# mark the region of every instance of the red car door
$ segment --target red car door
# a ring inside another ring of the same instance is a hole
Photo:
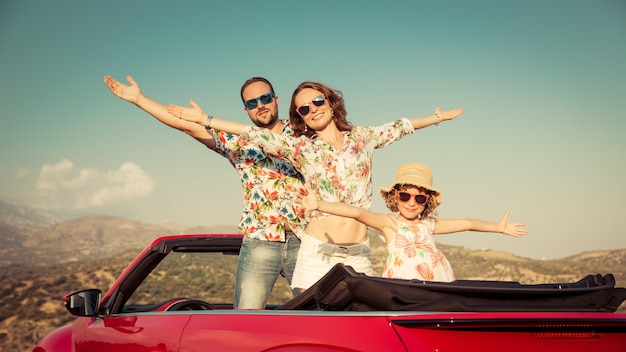
[[[184,313],[149,313],[127,314],[102,318],[80,318],[74,326],[73,338],[74,351],[79,352],[108,352],[112,351],[121,352],[167,352],[174,352],[178,350],[181,333],[188,321],[191,315],[187,312]]]
[[[365,314],[361,313],[352,314],[345,312],[313,312],[243,310],[230,312],[208,311],[193,315],[182,336],[180,352],[230,351],[247,352],[269,351],[274,352],[289,352],[293,351],[306,352],[378,352],[383,351],[388,352],[397,351],[406,352],[404,345],[389,322],[388,317],[374,313]]]

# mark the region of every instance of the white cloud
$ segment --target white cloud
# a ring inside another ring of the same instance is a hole
[[[67,159],[63,159],[58,163],[54,165],[43,165],[38,179],[35,185],[37,190],[43,191],[44,190],[55,190],[64,188],[64,180],[69,177],[74,167],[73,163]]]
[[[131,162],[126,162],[116,170],[102,171],[91,168],[77,170],[73,162],[64,158],[59,163],[52,165],[43,165],[38,179],[35,185],[42,198],[41,207],[52,209],[87,209],[100,207],[135,198],[150,195],[156,186],[152,176],[136,164]]]

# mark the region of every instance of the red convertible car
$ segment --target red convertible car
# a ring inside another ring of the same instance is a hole
[[[626,297],[626,289],[616,287],[612,275],[590,275],[574,283],[524,285],[513,282],[459,280],[447,283],[367,277],[339,264],[305,293],[282,304],[269,306],[262,310],[232,310],[232,303],[224,302],[223,291],[233,286],[235,265],[243,236],[231,234],[169,236],[158,238],[139,254],[123,272],[105,295],[98,289],[76,291],[63,298],[66,309],[78,318],[72,323],[53,331],[34,347],[33,352],[166,351],[190,352],[195,351],[433,351],[626,351],[626,314],[614,313]]]

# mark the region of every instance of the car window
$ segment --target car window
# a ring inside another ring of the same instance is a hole
[[[238,256],[219,253],[188,253],[170,252],[149,275],[126,302],[123,311],[147,311],[175,298],[187,298],[201,300],[213,304],[232,303],[237,262]]]

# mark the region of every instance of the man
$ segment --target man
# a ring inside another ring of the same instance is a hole
[[[168,112],[166,106],[143,95],[139,86],[132,77],[126,76],[130,85],[125,85],[110,76],[105,76],[104,81],[113,94],[120,98],[136,105],[166,125],[184,132],[228,159],[238,172],[242,183],[244,206],[239,225],[244,237],[239,257],[235,286],[234,308],[243,309],[263,309],[279,275],[283,275],[290,285],[300,242],[293,232],[300,226],[305,226],[303,219],[304,211],[292,202],[297,191],[303,188],[301,177],[290,164],[268,156],[257,146],[239,142],[239,136],[213,130],[204,126],[175,117]],[[240,93],[246,113],[254,124],[277,133],[293,134],[287,124],[278,118],[278,99],[270,82],[263,77],[254,77],[244,82]],[[208,116],[205,126],[209,125],[212,117]]]

